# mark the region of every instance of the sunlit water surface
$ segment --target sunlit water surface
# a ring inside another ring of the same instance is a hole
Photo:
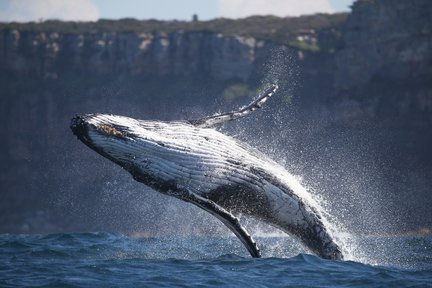
[[[65,233],[48,235],[0,235],[0,287],[7,287],[173,287],[210,286],[239,287],[247,286],[255,287],[432,287],[432,236],[357,237],[355,250],[349,258],[359,258],[346,261],[324,260],[312,255],[305,254],[295,241],[288,237],[256,237],[263,253],[263,259],[252,259],[236,237],[205,237],[201,236],[179,237],[154,237],[130,236],[108,233]]]

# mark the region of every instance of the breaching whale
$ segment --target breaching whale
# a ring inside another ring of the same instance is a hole
[[[292,175],[276,163],[248,145],[217,131],[211,127],[222,122],[240,118],[261,107],[277,90],[278,86],[274,84],[263,91],[253,102],[237,111],[219,114],[196,120],[176,121],[168,122],[140,120],[127,117],[108,114],[91,114],[74,117],[71,122],[71,129],[78,139],[95,151],[119,165],[129,172],[135,180],[141,182],[159,192],[191,203],[203,209],[218,218],[240,239],[253,257],[261,257],[260,251],[252,238],[235,215],[242,214],[249,215],[273,226],[299,239],[304,246],[312,252],[326,259],[344,259],[341,250],[325,225],[325,220],[319,211],[317,203]]]

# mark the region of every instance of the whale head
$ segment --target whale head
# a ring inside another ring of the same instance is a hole
[[[152,125],[144,124],[152,122],[146,122],[126,117],[106,114],[90,114],[82,116],[76,115],[71,121],[70,128],[79,140],[98,153],[121,166],[130,172],[134,171],[142,165],[145,161],[145,154],[146,148],[156,145],[157,141],[157,133]]]

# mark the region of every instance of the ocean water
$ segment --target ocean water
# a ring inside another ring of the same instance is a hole
[[[257,259],[251,258],[245,249],[235,237],[190,236],[186,237],[154,237],[132,236],[109,233],[64,233],[47,235],[0,235],[0,287],[432,287],[432,236],[417,237],[411,236],[380,236],[358,237],[351,246],[353,255],[347,255],[352,260],[342,261],[325,260],[303,252],[294,240],[288,237],[255,237],[263,252],[263,258]]]

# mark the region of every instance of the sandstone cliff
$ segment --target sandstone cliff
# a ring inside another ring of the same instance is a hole
[[[337,53],[334,92],[338,97],[339,104],[343,106],[352,117],[366,118],[370,117],[387,118],[401,117],[405,121],[417,121],[430,125],[432,110],[432,21],[432,6],[430,1],[415,0],[411,1],[399,1],[383,0],[379,1],[365,0],[354,2],[353,13],[349,16],[344,29],[344,47]]]

